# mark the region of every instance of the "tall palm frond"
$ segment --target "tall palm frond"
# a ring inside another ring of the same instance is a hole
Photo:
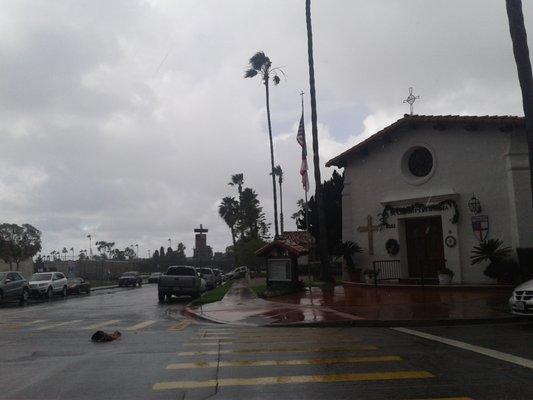
[[[263,51],[258,51],[249,59],[249,63],[252,68],[257,71],[259,71],[264,68],[269,68],[271,64],[269,57],[267,57]]]

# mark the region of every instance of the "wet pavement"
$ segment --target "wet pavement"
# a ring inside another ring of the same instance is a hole
[[[431,341],[388,328],[272,328],[211,324],[179,318],[188,299],[179,299],[167,304],[158,304],[156,285],[146,285],[141,288],[105,290],[98,294],[60,299],[27,307],[9,306],[0,308],[0,399],[18,400],[161,399],[321,399],[464,399],[533,399],[533,388],[530,384],[532,369],[463,349]],[[425,332],[442,335],[509,352],[522,357],[530,357],[532,353],[521,346],[533,332],[533,324],[501,324],[503,325],[428,328]],[[122,331],[122,339],[109,343],[92,343],[89,338],[95,329]],[[243,302],[256,301],[245,288],[237,285],[235,291]]]
[[[192,307],[187,309],[188,315],[221,323],[253,325],[310,324],[362,321],[422,321],[514,319],[505,309],[506,304],[511,292],[511,288],[451,288],[419,287],[385,287],[341,285],[326,289],[316,287],[294,294],[271,298],[269,301],[257,298],[244,279],[235,283],[222,301],[205,305],[201,307]]]

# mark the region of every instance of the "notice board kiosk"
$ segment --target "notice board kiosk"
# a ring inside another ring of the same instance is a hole
[[[299,282],[298,259],[299,256],[307,254],[307,249],[300,245],[285,239],[276,239],[256,251],[256,256],[266,258],[267,282],[267,287],[271,288],[276,287],[283,287],[295,285]]]

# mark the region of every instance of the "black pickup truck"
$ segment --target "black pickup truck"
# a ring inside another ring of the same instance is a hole
[[[158,294],[159,302],[164,302],[172,297],[172,295],[179,296],[187,295],[195,298],[201,295],[205,288],[205,282],[199,275],[194,267],[188,266],[170,266],[167,270],[165,274],[161,275],[158,282]]]

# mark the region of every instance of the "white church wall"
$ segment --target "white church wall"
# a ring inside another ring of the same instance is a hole
[[[358,232],[357,227],[366,225],[367,214],[372,215],[374,226],[379,224],[378,215],[383,209],[382,202],[386,201],[401,204],[401,200],[441,195],[453,195],[459,209],[460,217],[458,225],[450,223],[452,210],[434,213],[442,216],[443,236],[452,235],[457,239],[457,245],[451,248],[443,245],[448,267],[456,272],[454,282],[473,283],[488,283],[493,281],[483,275],[484,266],[470,266],[471,248],[478,243],[471,226],[471,214],[467,204],[473,192],[481,202],[483,208],[482,213],[489,216],[489,238],[501,238],[507,246],[514,244],[508,179],[508,174],[505,157],[509,149],[510,135],[495,128],[481,128],[476,131],[468,131],[458,124],[443,131],[420,127],[392,135],[390,142],[374,143],[368,150],[368,155],[358,155],[350,158],[345,169],[345,189],[343,195],[343,240],[353,240],[359,243],[366,251],[357,257],[363,267],[370,266],[373,260],[401,259],[403,269],[406,263],[405,239],[400,237],[401,231],[397,218],[390,218],[389,222],[397,226],[393,229],[384,229],[374,233],[374,256],[368,255],[368,236],[366,232]],[[401,160],[407,150],[416,145],[424,145],[434,153],[434,172],[427,182],[415,185],[402,173]],[[390,238],[398,239],[401,245],[400,254],[392,257],[385,251],[385,242]],[[533,217],[524,212],[524,206],[520,205],[518,214],[528,228],[533,226]],[[522,169],[515,181],[521,189],[525,178]],[[533,234],[520,242],[532,246]],[[423,214],[402,215],[401,219],[424,216]],[[520,229],[527,233],[528,229],[520,225]],[[519,189],[518,196],[525,196]],[[405,200],[405,205],[414,203]]]

